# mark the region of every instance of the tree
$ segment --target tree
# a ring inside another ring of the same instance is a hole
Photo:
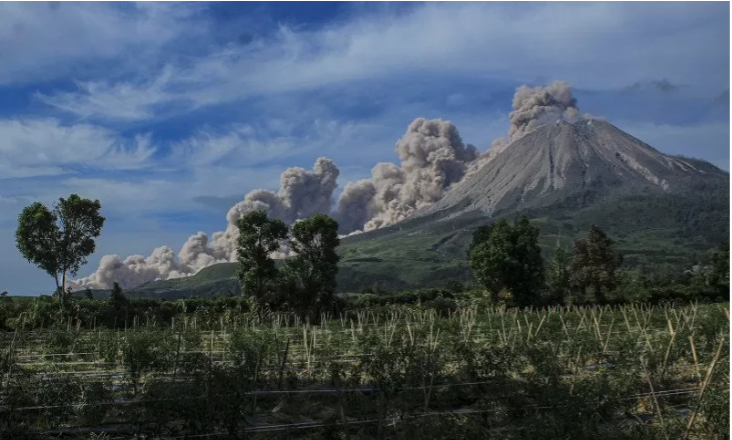
[[[617,273],[622,261],[620,254],[616,251],[615,244],[598,226],[592,225],[588,233],[587,237],[575,240],[572,259],[572,285],[585,295],[588,287],[593,288],[596,302],[605,302],[605,292],[613,289],[617,284]]]
[[[484,242],[488,241],[489,238],[493,229],[493,225],[484,225],[477,228],[473,233],[472,240],[469,246],[467,255],[469,260],[472,252],[475,247]]]
[[[265,211],[259,210],[248,213],[237,220],[236,225],[239,231],[238,246],[238,257],[239,269],[238,274],[242,287],[242,293],[253,300],[257,309],[261,312],[261,307],[266,301],[266,295],[271,284],[277,277],[278,270],[274,261],[269,255],[279,250],[282,242],[288,238],[288,229],[283,221],[276,219],[270,219]]]
[[[562,303],[570,290],[571,286],[571,276],[570,269],[571,261],[568,254],[563,247],[557,245],[555,249],[553,258],[549,265],[546,278],[547,280],[548,300],[553,303]]]
[[[87,299],[93,299],[93,294],[90,288],[87,287],[85,290],[85,295]]]
[[[724,240],[718,247],[713,254],[711,260],[711,269],[709,275],[709,283],[713,286],[719,288],[721,293],[729,292],[730,286],[730,271],[729,248],[729,240]]]
[[[288,275],[294,284],[294,290],[297,296],[293,302],[301,313],[308,312],[318,317],[320,312],[329,308],[333,300],[336,287],[336,279],[340,257],[335,251],[341,242],[338,236],[338,223],[333,219],[323,214],[316,214],[307,219],[297,222],[292,226],[290,247],[296,255],[287,261]]]
[[[511,225],[504,219],[500,219],[486,228],[476,231],[470,254],[470,264],[474,277],[479,282],[487,289],[493,301],[497,294],[504,289],[510,291],[517,305],[525,306],[536,302],[538,298],[537,293],[542,289],[544,282],[544,271],[541,250],[538,244],[539,229],[531,225],[527,216],[523,216]]]
[[[115,327],[119,324],[124,323],[127,319],[129,302],[126,296],[124,295],[123,290],[117,282],[114,282],[113,285],[108,302],[114,313],[113,317]]]
[[[86,258],[95,251],[95,240],[99,235],[106,219],[100,215],[101,203],[97,200],[84,199],[73,193],[68,199],[61,198],[52,210],[37,202],[25,208],[19,216],[18,227],[16,231],[16,245],[22,255],[54,278],[60,306],[63,307],[64,299],[67,295],[67,275],[75,276],[80,268],[87,262]]]
[[[114,281],[112,289],[110,293],[109,302],[111,306],[117,310],[124,308],[128,304],[128,300],[124,294],[122,289],[120,285]],[[87,289],[90,294],[91,291]]]

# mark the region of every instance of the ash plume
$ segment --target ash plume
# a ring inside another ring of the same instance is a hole
[[[98,269],[91,275],[72,282],[73,288],[110,288],[115,281],[125,288],[160,279],[168,279],[191,275],[203,268],[219,262],[235,261],[238,233],[235,223],[243,215],[254,210],[265,209],[269,215],[290,223],[317,213],[330,213],[333,193],[336,187],[339,170],[332,160],[322,157],[317,159],[312,171],[297,167],[289,168],[282,173],[280,187],[277,192],[261,189],[254,190],[247,194],[243,200],[232,207],[227,214],[227,227],[225,231],[216,232],[210,238],[203,232],[190,236],[181,248],[176,258],[175,252],[165,245],[154,250],[149,257],[138,255],[129,256],[123,260],[117,255],[107,255],[102,258]],[[284,257],[287,253],[286,245],[281,252],[277,252],[275,256]]]
[[[338,202],[337,215],[343,232],[351,232],[357,230],[373,230],[403,220],[415,211],[440,199],[449,186],[461,180],[466,172],[468,165],[478,157],[477,149],[473,146],[464,144],[455,126],[450,122],[439,119],[433,120],[418,118],[410,124],[404,136],[396,142],[395,150],[400,159],[400,165],[389,163],[378,163],[372,170],[372,178],[347,184]]]
[[[516,90],[509,116],[510,125],[506,137],[494,140],[488,150],[481,154],[473,145],[464,144],[457,129],[451,122],[438,119],[416,118],[394,146],[400,163],[378,162],[372,169],[370,178],[348,183],[339,198],[333,216],[339,221],[341,234],[346,235],[377,229],[404,220],[415,212],[440,200],[449,189],[463,181],[524,135],[542,125],[560,120],[571,124],[591,116],[581,116],[569,84],[559,80],[549,85],[536,87],[522,86]],[[227,228],[208,237],[203,231],[192,235],[181,248],[177,256],[169,247],[156,248],[148,258],[136,254],[123,260],[117,255],[104,256],[96,273],[74,282],[74,287],[109,288],[115,280],[125,287],[131,287],[145,282],[191,275],[203,268],[221,262],[236,261],[238,231],[234,223],[242,214],[261,209],[289,224],[316,213],[331,214],[332,198],[340,171],[332,160],[321,157],[315,163],[312,171],[296,167],[285,170],[281,175],[281,185],[277,192],[261,189],[251,191],[227,213]],[[285,258],[289,252],[284,242],[283,247],[274,257]]]
[[[510,126],[506,137],[497,139],[492,142],[491,147],[476,160],[470,167],[467,176],[471,175],[491,160],[496,155],[509,146],[513,142],[539,126],[559,120],[570,123],[574,123],[581,119],[592,117],[588,115],[580,116],[577,102],[572,93],[571,86],[565,81],[554,81],[551,85],[531,87],[523,85],[518,88],[513,96],[512,110],[509,114]]]

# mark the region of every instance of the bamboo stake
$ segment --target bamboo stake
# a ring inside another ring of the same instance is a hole
[[[174,364],[173,381],[177,380],[176,379],[177,374],[177,370],[179,359],[181,344],[181,336],[182,335],[178,334],[178,337],[175,361]]]
[[[702,401],[702,399],[711,379],[712,374],[715,367],[718,361],[723,347],[724,347],[725,339],[726,338],[722,337],[712,362],[708,370],[700,392],[700,394],[695,407],[692,413],[686,428],[683,438],[683,440],[686,440],[688,437],[694,422]]]
[[[651,395],[654,403],[655,408],[663,429],[664,437],[668,440],[669,438],[665,428],[665,424],[661,410],[660,406],[657,399],[656,394],[653,387],[652,382],[650,375],[646,368],[646,378],[650,387],[651,391]]]
[[[674,343],[677,332],[673,331],[670,320],[668,320],[668,324],[671,331],[671,338],[664,357],[663,365],[661,375],[662,379],[663,378],[665,374],[667,368],[668,358],[670,354],[671,349]]]

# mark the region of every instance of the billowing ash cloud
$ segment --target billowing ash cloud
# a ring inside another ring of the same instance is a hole
[[[515,140],[540,125],[552,120],[561,119],[571,122],[576,121],[579,112],[569,84],[562,81],[556,81],[549,86],[544,87],[540,86],[532,88],[524,85],[518,88],[513,98],[513,110],[509,115],[511,125],[509,131],[509,141]]]
[[[529,132],[542,125],[560,120],[573,123],[580,119],[577,101],[573,96],[570,85],[563,81],[556,81],[548,86],[531,87],[524,85],[519,87],[514,94],[512,110],[509,114],[510,127],[506,138],[500,138],[493,141],[489,150],[482,154],[475,162],[471,164],[467,176],[471,175],[487,163],[497,154],[504,150],[512,142],[520,138]]]
[[[232,207],[227,214],[227,227],[225,231],[213,233],[210,241],[206,233],[200,232],[191,236],[182,247],[176,258],[174,251],[166,246],[155,249],[149,257],[138,255],[129,256],[123,260],[118,255],[109,255],[102,258],[98,269],[91,275],[73,282],[72,287],[109,288],[116,281],[123,287],[130,287],[154,280],[180,277],[190,275],[205,267],[216,263],[236,260],[236,244],[238,233],[235,222],[243,214],[259,209],[265,209],[270,216],[277,217],[288,223],[318,213],[327,213],[331,212],[332,196],[340,172],[332,160],[322,157],[317,159],[312,171],[297,167],[289,168],[282,173],[280,189],[276,192],[260,189],[254,190],[247,194],[243,200]]]
[[[455,126],[450,121],[418,119],[411,123],[406,133],[396,144],[396,151],[400,159],[400,166],[390,163],[378,163],[372,170],[372,178],[347,184],[338,202],[337,215],[343,232],[350,232],[356,230],[373,230],[403,220],[417,210],[439,200],[449,186],[461,180],[465,175],[468,165],[479,156],[475,146],[464,144]]]
[[[339,221],[342,233],[347,234],[376,229],[404,220],[416,211],[440,200],[450,187],[459,183],[483,166],[517,139],[541,125],[559,120],[574,123],[579,119],[579,111],[568,83],[557,81],[548,86],[518,88],[514,96],[507,137],[495,140],[488,151],[480,155],[474,146],[464,144],[455,126],[448,121],[419,118],[413,121],[395,147],[400,163],[377,163],[372,170],[372,177],[347,184],[338,201],[334,215]],[[238,234],[235,223],[240,216],[253,210],[264,209],[269,215],[290,223],[317,213],[330,213],[339,170],[329,158],[318,158],[312,171],[291,167],[281,174],[281,188],[277,192],[261,189],[252,191],[228,211],[226,231],[214,233],[210,238],[202,232],[190,236],[177,255],[168,247],[157,248],[149,257],[134,255],[122,260],[116,255],[103,257],[99,269],[93,274],[74,283],[75,287],[108,288],[115,280],[125,288],[149,281],[185,276],[216,263],[236,260],[236,241]],[[282,257],[288,253],[284,246],[277,256]]]

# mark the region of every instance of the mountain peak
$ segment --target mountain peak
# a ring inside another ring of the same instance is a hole
[[[666,155],[603,120],[582,119],[574,123],[559,120],[540,126],[504,147],[485,165],[450,191],[438,202],[418,214],[425,215],[459,205],[466,207],[459,211],[479,210],[490,216],[499,211],[542,207],[569,198],[603,197],[620,192],[658,191],[665,192],[694,175],[724,172],[709,164],[691,159]]]

